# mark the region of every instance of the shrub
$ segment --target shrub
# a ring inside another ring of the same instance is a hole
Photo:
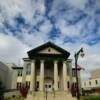
[[[22,96],[26,98],[29,88],[27,88],[23,85],[22,84],[20,88],[19,89],[19,90]]]
[[[5,89],[2,82],[0,80],[0,100],[3,100],[4,98],[4,89]]]

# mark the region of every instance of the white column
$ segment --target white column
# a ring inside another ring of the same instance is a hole
[[[57,61],[54,61],[54,90],[57,91],[58,89],[58,66]]]
[[[41,92],[42,91],[44,90],[44,60],[41,60],[40,63],[40,88],[39,86]]]
[[[25,85],[26,77],[26,70],[27,62],[24,61],[23,69],[22,76],[22,84]]]
[[[67,76],[67,70],[66,65],[66,61],[63,61],[63,87],[64,91],[67,91],[67,78],[66,80]]]
[[[30,87],[30,91],[34,91],[35,89],[35,62],[36,61],[32,60],[31,65],[31,76]]]

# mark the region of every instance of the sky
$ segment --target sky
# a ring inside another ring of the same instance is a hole
[[[71,53],[70,58],[71,59],[73,59],[73,67],[74,65],[74,55],[82,46],[84,49],[85,54],[84,58],[79,57],[79,59],[78,63],[81,67],[85,68],[85,70],[81,72],[82,79],[85,79],[90,78],[90,73],[94,70],[100,68],[100,0],[0,0],[0,61],[2,61],[6,63],[14,63],[18,65],[20,64],[21,60],[21,58],[26,57],[27,57],[27,51],[49,41],[53,42],[59,46],[60,46]]]

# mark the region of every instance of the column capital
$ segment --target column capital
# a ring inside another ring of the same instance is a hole
[[[65,61],[64,59],[63,63],[67,63],[66,59]]]
[[[40,60],[41,63],[44,63],[45,60]]]
[[[34,63],[35,63],[35,62],[34,58],[33,60],[30,61]]]
[[[53,60],[55,61],[53,62],[57,64],[59,62],[57,60]]]

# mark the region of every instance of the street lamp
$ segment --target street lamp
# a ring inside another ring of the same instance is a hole
[[[46,99],[47,100],[47,84],[45,87],[45,94],[46,96],[45,95]]]
[[[76,87],[77,91],[77,100],[80,100],[80,95],[79,88],[78,75],[77,71],[78,73],[77,69],[78,71],[77,66],[77,65],[79,54],[80,54],[82,58],[84,55],[83,48],[81,48],[77,53],[76,52],[74,56],[75,58],[75,64],[76,76],[76,80],[77,86],[76,84],[77,88]]]

